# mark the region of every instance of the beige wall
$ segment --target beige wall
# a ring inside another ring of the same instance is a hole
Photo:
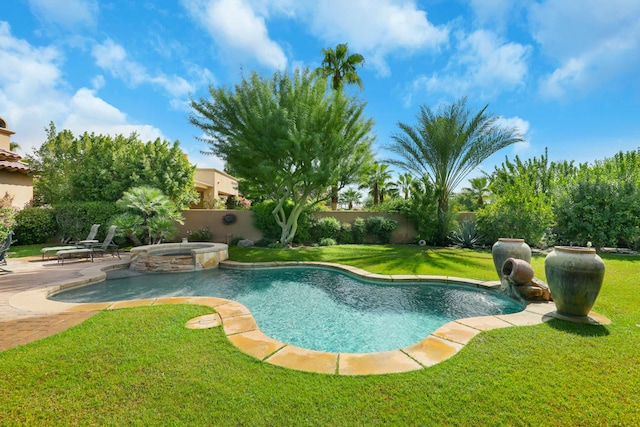
[[[211,230],[214,236],[212,241],[225,244],[237,236],[256,241],[263,237],[261,232],[253,226],[253,212],[249,210],[214,210],[194,209],[181,212],[185,218],[185,225],[178,225],[179,233],[177,240],[187,236],[187,231],[194,231],[206,226]],[[336,218],[343,223],[351,223],[358,217],[365,218],[371,216],[388,216],[398,221],[398,226],[392,235],[392,243],[412,243],[414,238],[417,234],[413,226],[401,215],[376,212],[330,211],[314,212],[316,218],[327,216]],[[228,214],[236,215],[237,219],[234,224],[224,224],[223,217]]]
[[[12,205],[20,209],[24,208],[25,205],[30,202],[33,197],[33,180],[30,176],[17,172],[12,172],[5,170],[0,170],[0,197],[3,197],[7,193],[13,197]]]
[[[219,243],[227,243],[232,239],[236,237],[241,237],[255,241],[262,239],[262,233],[253,226],[253,213],[249,210],[218,210],[196,209],[182,211],[185,221],[184,225],[178,225],[179,231],[178,239],[187,238],[187,231],[195,231],[206,226],[213,232],[213,241]],[[224,224],[223,217],[228,214],[236,215],[236,222],[232,224]]]

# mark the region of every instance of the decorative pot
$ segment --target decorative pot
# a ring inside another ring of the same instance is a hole
[[[534,277],[534,272],[532,266],[526,261],[519,259],[509,258],[504,261],[501,271],[502,277],[506,276],[514,283],[518,285],[523,285],[531,282]]]
[[[505,261],[509,258],[520,259],[530,263],[531,257],[531,248],[525,243],[524,239],[499,238],[497,242],[493,244],[492,251],[493,259],[496,271],[500,280],[502,277],[502,267]]]
[[[602,285],[605,271],[605,265],[603,261],[596,253],[595,249],[583,247],[556,246],[552,252],[545,257],[545,272],[550,291],[559,313],[572,316],[587,316],[594,304]]]

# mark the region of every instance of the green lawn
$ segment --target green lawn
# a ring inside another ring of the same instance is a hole
[[[500,329],[479,334],[459,354],[436,366],[411,373],[378,376],[344,377],[297,372],[261,363],[239,351],[227,341],[221,329],[191,330],[182,327],[189,318],[212,311],[200,306],[160,306],[102,312],[70,330],[38,342],[0,353],[0,425],[162,425],[268,426],[471,425],[598,426],[603,425],[640,426],[640,256],[605,256],[607,271],[602,291],[594,309],[612,319],[613,324],[602,327],[571,324],[556,320],[537,326]],[[445,274],[493,280],[492,265],[489,252],[426,249],[410,246],[350,246],[291,250],[231,249],[232,260],[310,259],[346,263],[381,273]],[[543,257],[534,258],[537,275],[542,276]]]

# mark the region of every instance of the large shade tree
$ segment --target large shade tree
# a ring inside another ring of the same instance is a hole
[[[453,103],[442,107],[437,112],[426,106],[421,106],[417,119],[418,123],[414,126],[399,121],[400,132],[391,135],[392,142],[387,148],[398,156],[388,162],[420,176],[426,176],[434,186],[438,201],[438,216],[439,224],[436,239],[438,244],[446,245],[449,223],[449,197],[466,176],[490,156],[501,149],[515,143],[524,141],[523,137],[516,128],[508,128],[500,125],[498,121],[499,117],[487,113],[488,104],[475,114],[467,108],[465,97]]]
[[[326,91],[326,81],[307,70],[292,73],[275,73],[271,78],[264,78],[255,73],[232,88],[210,86],[210,97],[192,101],[190,121],[207,135],[203,140],[209,143],[212,153],[222,158],[236,175],[246,181],[254,189],[258,189],[276,202],[272,213],[281,229],[281,245],[288,246],[295,236],[298,218],[307,204],[319,203],[327,199],[330,185],[350,177],[360,176],[364,158],[370,158],[373,121],[363,116],[364,104],[344,95],[341,91]],[[292,200],[295,206],[287,216],[284,207],[287,200]]]
[[[134,133],[126,137],[120,134],[115,136],[85,133],[77,137],[69,130],[58,131],[52,122],[47,130],[47,140],[28,159],[32,167],[36,170],[34,184],[34,200],[36,204],[57,204],[65,202],[88,202],[97,201],[114,202],[121,198],[124,192],[133,187],[142,186],[151,186],[159,189],[182,209],[197,200],[197,193],[194,188],[194,167],[189,164],[177,141],[172,143],[160,139],[144,142]]]

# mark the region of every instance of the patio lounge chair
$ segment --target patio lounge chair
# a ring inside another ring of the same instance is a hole
[[[12,243],[13,231],[10,231],[7,236],[6,240],[5,241],[0,248],[0,271],[11,273],[9,272],[12,272],[1,267],[7,265],[7,261],[6,259],[8,251]]]
[[[88,235],[86,239],[81,241],[73,242],[73,245],[66,245],[50,247],[46,247],[41,249],[42,256],[42,260],[46,259],[45,258],[45,254],[49,260],[50,253],[57,253],[58,251],[75,249],[81,247],[85,247],[90,243],[97,243],[98,241],[94,239],[101,224],[93,224]]]
[[[117,256],[120,260],[119,249],[118,245],[113,242],[117,226],[113,225],[109,227],[107,235],[102,243],[94,243],[90,245],[94,255],[97,254],[102,255],[107,252],[111,253],[112,257]]]

